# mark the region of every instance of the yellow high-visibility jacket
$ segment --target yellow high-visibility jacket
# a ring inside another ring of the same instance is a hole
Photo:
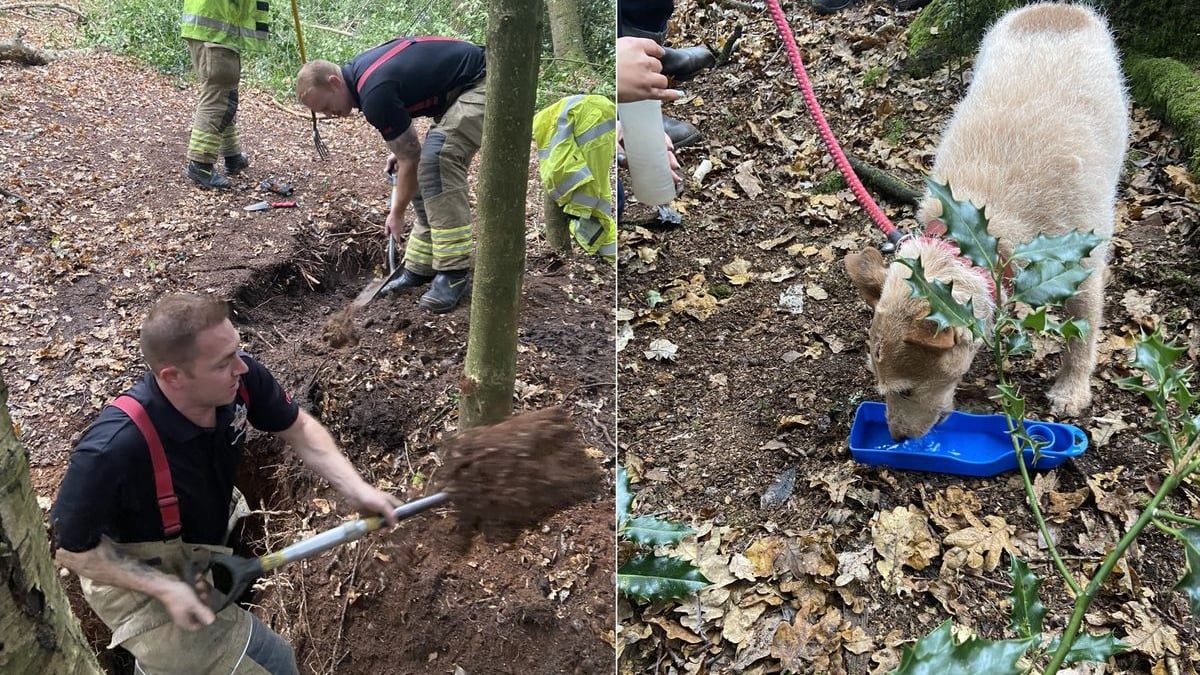
[[[533,131],[539,154],[539,172],[545,191],[569,217],[571,234],[584,250],[614,263],[616,256],[616,225],[613,213],[610,173],[615,154],[616,108],[612,100],[598,95],[576,95],[561,99],[536,114],[533,121]]]

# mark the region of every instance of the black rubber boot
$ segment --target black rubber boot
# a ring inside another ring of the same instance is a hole
[[[226,189],[230,187],[230,183],[226,177],[217,172],[214,168],[213,164],[193,161],[189,161],[185,174],[201,187],[205,189]]]
[[[469,288],[469,270],[456,270],[454,271],[440,271],[434,276],[430,289],[418,300],[418,306],[435,314],[443,314],[453,310]]]
[[[224,156],[225,166],[227,175],[236,175],[249,168],[251,163],[249,157],[245,153],[240,153],[236,155]]]
[[[662,65],[662,74],[679,81],[685,81],[693,77],[698,73],[715,65],[717,56],[706,46],[694,46],[679,49],[669,48],[664,48],[664,55],[660,58]]]
[[[661,45],[665,40],[667,34],[667,30],[659,31],[651,31],[638,28],[623,23],[620,27],[620,37],[629,37],[650,39]]]
[[[407,292],[429,284],[435,277],[419,274],[405,268],[400,275],[380,289],[380,294],[384,295]]]
[[[702,135],[699,129],[695,126],[687,122],[663,115],[663,126],[664,130],[671,140],[674,149],[677,150],[696,143],[702,140]]]
[[[820,14],[830,14],[847,8],[854,3],[854,0],[811,0],[812,7]]]

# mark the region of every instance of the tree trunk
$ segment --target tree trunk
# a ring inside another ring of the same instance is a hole
[[[583,31],[579,0],[546,0],[549,14],[553,52],[555,57],[583,60],[585,56],[583,46]]]
[[[569,254],[571,250],[571,236],[569,228],[567,215],[554,199],[543,191],[543,219],[545,224],[544,231],[547,247],[562,254]]]
[[[478,203],[478,238],[467,352],[461,386],[460,429],[498,422],[511,415],[521,288],[525,257],[525,198],[530,167],[530,157],[543,6],[540,0],[495,0],[490,3],[487,37],[488,55],[486,108],[479,175]]]
[[[98,674],[102,672],[72,612],[51,560],[41,513],[33,494],[29,478],[28,459],[16,436],[7,406],[7,385],[0,378],[0,579],[6,586],[0,593],[0,671],[7,673],[69,673]]]

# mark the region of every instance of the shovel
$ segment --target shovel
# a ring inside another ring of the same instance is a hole
[[[381,516],[373,516],[343,523],[311,537],[292,544],[283,549],[252,559],[226,554],[213,554],[211,561],[211,569],[216,587],[226,593],[223,602],[212,610],[218,613],[242,595],[256,579],[287,564],[313,556],[335,547],[358,539],[384,526],[387,521]],[[404,519],[440,505],[450,498],[449,492],[442,491],[396,507],[393,512],[397,519]]]
[[[354,311],[364,306],[373,300],[385,286],[400,275],[404,268],[396,264],[396,254],[395,239],[389,231],[388,236],[388,253],[389,274],[385,277],[373,280],[364,287],[352,302],[350,311]],[[394,172],[389,174],[392,186],[389,213],[394,206],[398,191],[398,186]]]
[[[249,211],[260,211],[278,208],[293,208],[297,206],[296,201],[277,201],[273,202],[269,201],[260,201],[244,207],[244,210]]]

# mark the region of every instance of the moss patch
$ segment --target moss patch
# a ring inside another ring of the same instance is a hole
[[[1192,154],[1191,167],[1193,173],[1200,174],[1200,72],[1178,61],[1170,58],[1133,57],[1126,60],[1126,69],[1132,94],[1136,101],[1173,126],[1179,134],[1184,144]]]

